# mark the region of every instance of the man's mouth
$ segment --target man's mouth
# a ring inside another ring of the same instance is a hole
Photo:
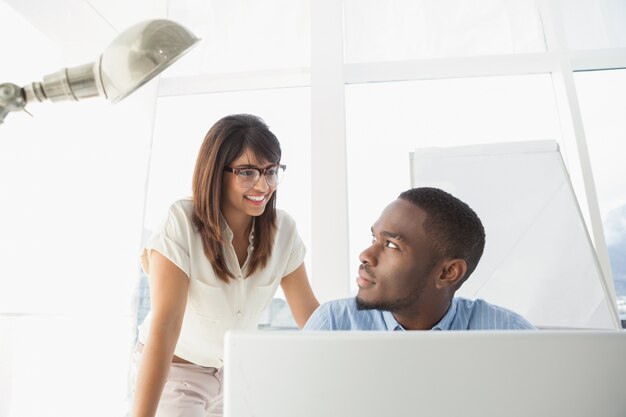
[[[375,280],[375,276],[373,272],[371,270],[369,264],[363,263],[359,265],[359,275],[366,279],[371,281]]]
[[[360,275],[355,279],[357,284],[360,289],[365,289],[370,288],[376,285],[374,281],[371,280]]]
[[[359,288],[364,289],[370,288],[376,285],[376,283],[374,279],[374,275],[366,264],[361,264],[359,267],[359,274],[356,280],[356,282]]]

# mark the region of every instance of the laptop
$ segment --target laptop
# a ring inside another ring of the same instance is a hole
[[[270,332],[232,331],[226,334],[224,373],[224,417],[379,417],[383,416],[498,417],[626,417],[626,331],[542,330],[533,331],[372,332]]]

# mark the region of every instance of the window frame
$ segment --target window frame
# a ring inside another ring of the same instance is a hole
[[[561,3],[555,0],[537,0],[546,42],[546,52],[485,56],[344,64],[343,0],[316,0],[311,3],[311,67],[256,71],[218,76],[197,76],[160,79],[159,97],[214,92],[311,86],[311,134],[312,262],[311,271],[313,287],[321,301],[349,296],[349,245],[346,152],[345,85],[351,84],[411,80],[546,73],[551,74],[555,98],[559,114],[564,157],[605,278],[603,285],[608,298],[615,300],[615,292],[582,118],[573,76],[575,71],[626,69],[626,48],[568,50],[560,11]],[[616,324],[619,328],[616,303],[612,303]],[[330,175],[325,168],[330,163],[336,168]],[[331,209],[326,201],[334,201]]]

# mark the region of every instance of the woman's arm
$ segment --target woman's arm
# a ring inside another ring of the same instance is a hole
[[[304,326],[311,315],[319,305],[309,283],[304,263],[302,263],[296,270],[282,278],[281,282],[281,286],[291,310],[296,322],[301,329]]]
[[[149,265],[150,293],[152,319],[148,336],[139,367],[132,416],[137,417],[151,417],[155,415],[162,391],[169,372],[169,368],[180,332],[187,299],[189,282],[187,275],[168,259],[153,249],[150,254]]]

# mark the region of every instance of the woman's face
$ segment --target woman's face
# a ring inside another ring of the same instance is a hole
[[[221,210],[225,215],[239,213],[245,214],[251,216],[258,216],[263,213],[269,200],[277,187],[270,187],[267,183],[265,176],[263,174],[253,186],[243,186],[238,183],[236,174],[227,172],[224,172],[222,184],[223,190],[223,195],[221,205]],[[242,154],[227,166],[231,168],[256,168],[261,170],[276,165],[267,161],[258,159],[252,152],[246,149]]]

